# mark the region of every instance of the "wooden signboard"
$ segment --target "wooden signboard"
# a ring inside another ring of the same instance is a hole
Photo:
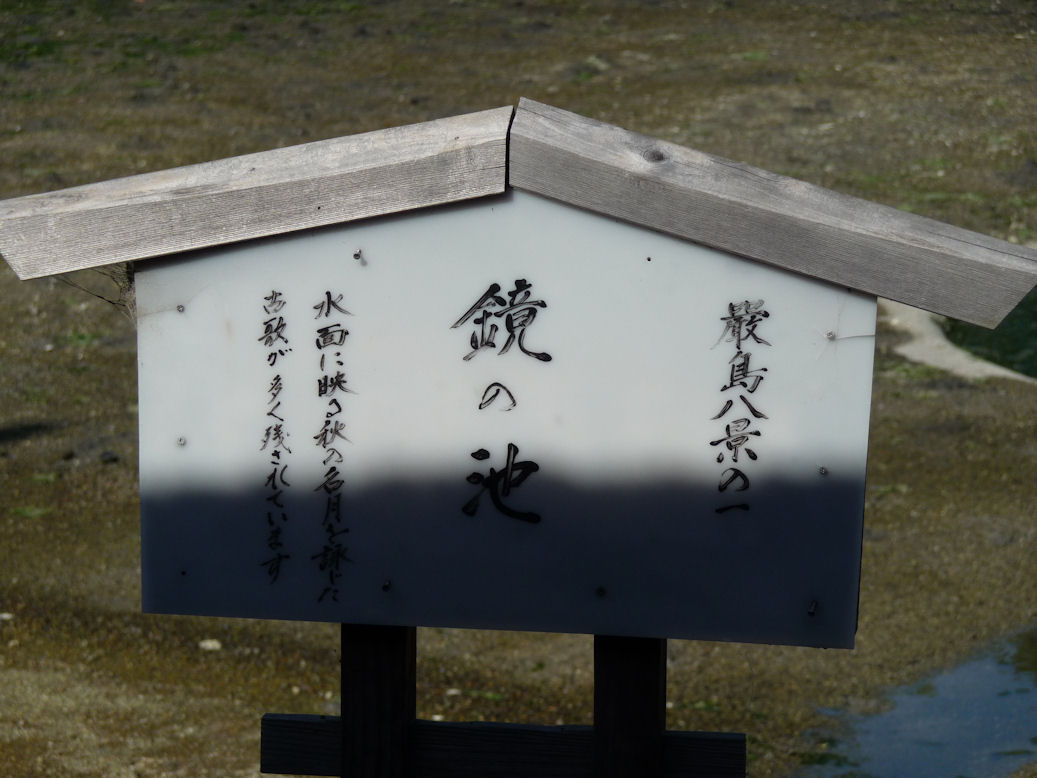
[[[0,202],[0,253],[23,279],[118,263],[135,263],[138,313],[144,606],[147,611],[343,621],[342,717],[266,716],[263,725],[263,771],[389,777],[745,775],[745,739],[742,735],[665,732],[665,636],[850,647],[855,633],[876,295],[986,326],[995,326],[1037,282],[1037,252],[644,136],[525,99],[509,107]],[[415,721],[415,624],[596,633],[594,730]]]
[[[0,251],[23,278],[119,262],[135,262],[138,281],[145,608],[157,611],[364,622],[558,630],[850,646],[855,627],[875,294],[971,321],[995,325],[1034,284],[1034,251],[522,100],[517,106],[0,202]]]
[[[149,611],[381,624],[412,624],[850,646],[855,631],[875,310],[873,298],[517,191],[501,197],[150,263],[137,272],[144,606]]]

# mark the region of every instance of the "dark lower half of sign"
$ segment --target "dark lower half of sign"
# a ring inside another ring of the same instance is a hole
[[[473,511],[470,495],[451,483],[395,482],[364,490],[340,492],[333,503],[320,491],[301,500],[270,501],[270,495],[183,492],[166,496],[146,495],[142,502],[144,610],[151,612],[342,622],[609,634],[852,648],[857,620],[863,504],[863,479],[841,479],[834,473],[810,482],[778,481],[755,485],[749,505],[718,512],[716,487],[659,482],[628,489],[554,484],[537,521],[500,511],[487,494]]]

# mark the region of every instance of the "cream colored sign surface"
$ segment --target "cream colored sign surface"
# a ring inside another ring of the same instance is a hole
[[[849,646],[855,633],[875,311],[870,298],[529,195],[511,195],[146,263],[137,274],[144,608],[148,611],[349,622],[537,630]]]

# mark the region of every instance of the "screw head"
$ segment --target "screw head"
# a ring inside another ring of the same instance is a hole
[[[185,310],[185,306],[179,303],[176,307],[177,312],[182,314]]]

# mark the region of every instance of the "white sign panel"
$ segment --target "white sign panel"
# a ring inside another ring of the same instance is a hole
[[[454,626],[850,646],[855,633],[875,311],[874,299],[522,193],[247,244],[145,265],[137,273],[144,607],[147,611],[386,624]]]

